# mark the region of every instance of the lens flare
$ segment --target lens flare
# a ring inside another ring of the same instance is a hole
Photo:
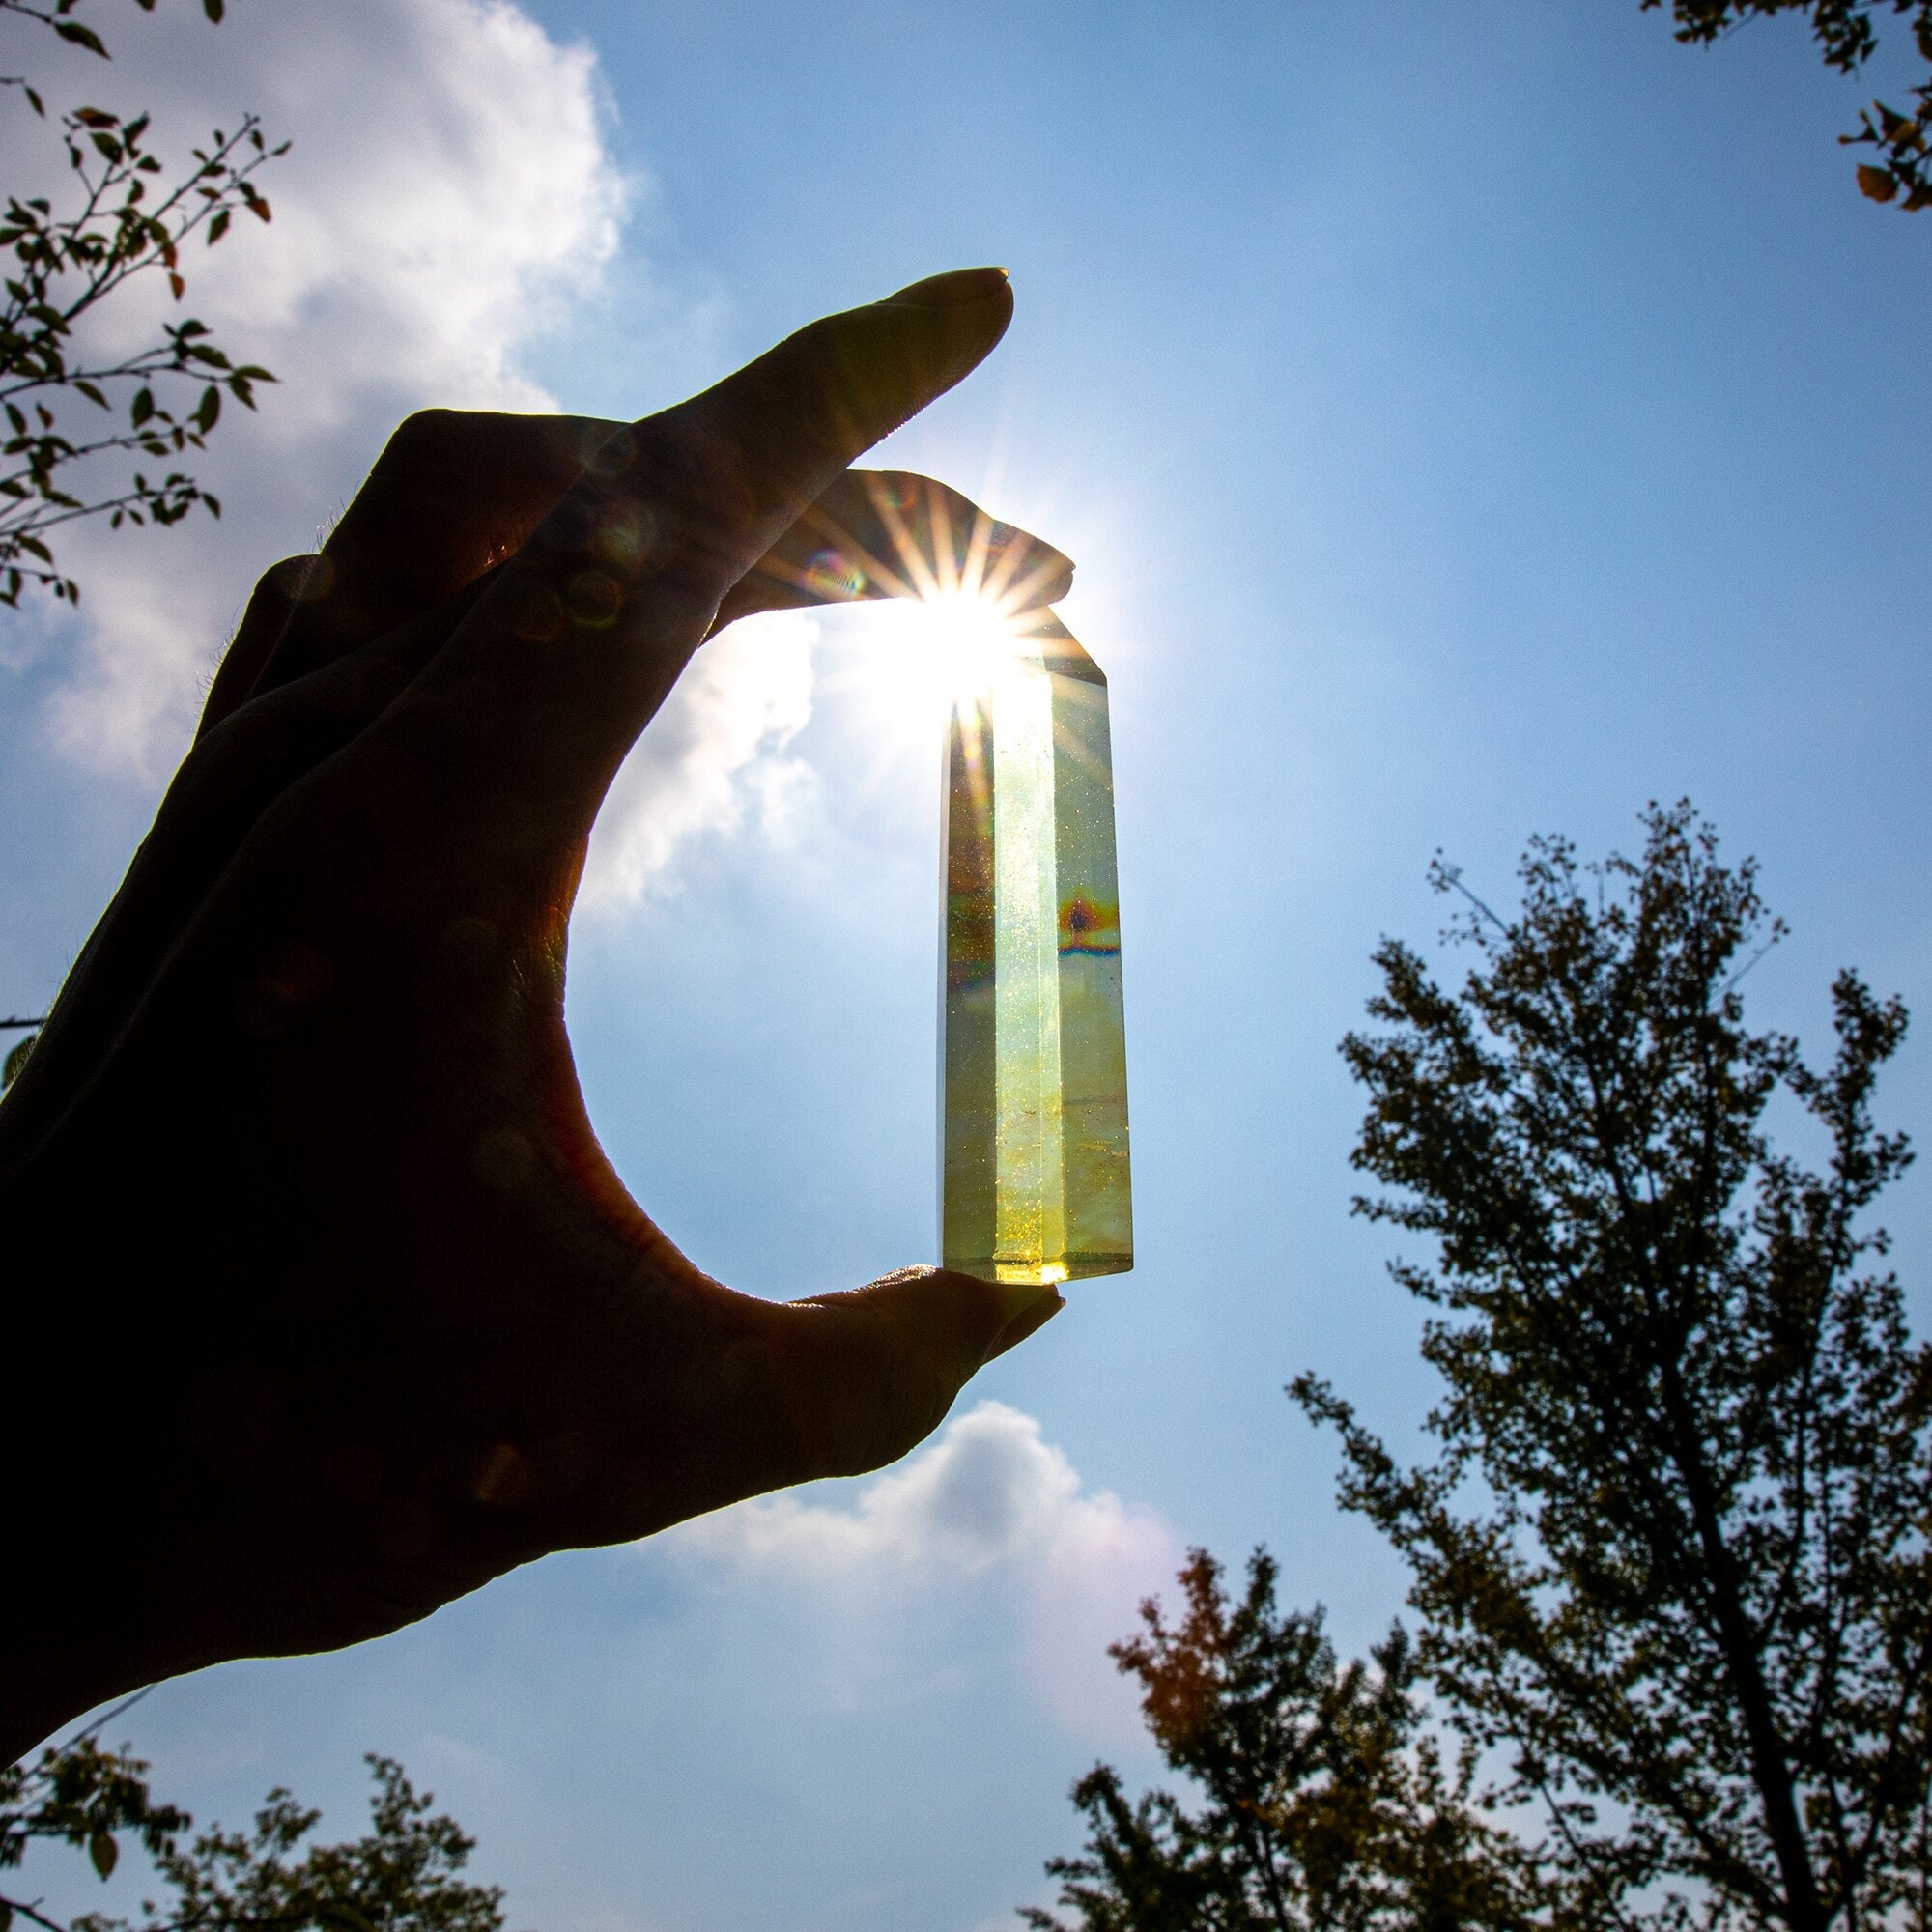
[[[935,706],[979,703],[1022,648],[1013,614],[986,596],[957,591],[939,594],[922,603],[905,607],[907,642],[923,659],[923,679]]]

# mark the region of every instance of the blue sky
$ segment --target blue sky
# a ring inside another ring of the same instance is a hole
[[[1081,565],[1066,615],[1112,679],[1140,1259],[971,1388],[938,1443],[894,1477],[753,1509],[643,1548],[553,1559],[387,1642],[332,1659],[235,1666],[156,1691],[128,1726],[192,1809],[233,1819],[280,1779],[351,1824],[364,1747],[400,1754],[475,1832],[518,1926],[555,1932],[1001,1925],[1077,1833],[1065,1788],[1098,1754],[1151,1770],[1099,1651],[1188,1544],[1277,1549],[1292,1600],[1327,1603],[1343,1642],[1366,1644],[1400,1607],[1400,1572],[1331,1502],[1335,1457],[1279,1393],[1315,1366],[1400,1440],[1428,1406],[1411,1312],[1379,1271],[1392,1242],[1348,1216],[1356,1101],[1333,1048],[1360,1013],[1382,933],[1430,942],[1446,913],[1423,880],[1438,846],[1496,903],[1532,831],[1630,847],[1644,801],[1691,794],[1794,926],[1749,981],[1753,1015],[1821,1041],[1830,974],[1849,962],[1923,1010],[1932,988],[1923,490],[1932,224],[1869,208],[1833,142],[1863,92],[1825,72],[1793,21],[1687,50],[1634,2],[974,6],[348,0],[324,32],[242,0],[229,27],[129,23],[116,70],[185,126],[256,100],[298,131],[272,276],[224,262],[215,307],[286,379],[260,424],[223,431],[235,526],[102,551],[99,614],[3,636],[1,1004],[44,998],[139,836],[208,661],[255,570],[308,539],[406,408],[442,399],[624,414],[673,400],[805,320],[950,266],[998,260],[1013,271],[1018,318],[989,364],[886,448],[1041,532]],[[757,1293],[797,1295],[930,1257],[936,745],[894,679],[906,636],[878,616],[780,621],[718,647],[624,781],[573,936],[571,1025],[594,1119],[638,1197],[704,1267]],[[1889,1212],[1919,1314],[1931,1228],[1919,1175]],[[1932,1086],[1921,1039],[1889,1079],[1889,1122],[1922,1122]]]

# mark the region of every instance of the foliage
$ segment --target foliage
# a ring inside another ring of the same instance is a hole
[[[1911,1159],[1905,1139],[1873,1125],[1873,1081],[1905,1035],[1906,1011],[1844,972],[1833,984],[1836,1057],[1814,1071],[1789,1037],[1746,1029],[1738,980],[1781,932],[1761,904],[1753,865],[1720,866],[1715,833],[1682,805],[1647,812],[1644,857],[1581,867],[1565,840],[1533,840],[1522,864],[1522,910],[1507,924],[1479,905],[1456,929],[1480,956],[1460,996],[1441,991],[1406,945],[1383,943],[1376,1035],[1350,1035],[1342,1051],[1371,1098],[1354,1164],[1398,1192],[1356,1208],[1435,1241],[1435,1267],[1400,1261],[1394,1278],[1433,1310],[1423,1348],[1448,1390],[1427,1424],[1440,1450],[1432,1465],[1406,1469],[1323,1383],[1304,1376],[1292,1392],[1345,1442],[1344,1503],[1376,1522],[1411,1566],[1420,1657],[1471,1740],[1507,1750],[1518,1795],[1548,1804],[1571,1876],[1611,1908],[1642,1889],[1645,1914],[1663,1924],[1925,1927],[1927,1786],[1932,1774],[1932,1350],[1909,1341],[1900,1290],[1864,1212]],[[1773,1146],[1766,1120],[1775,1100],[1825,1149],[1818,1172]]]
[[[460,1879],[474,1844],[448,1816],[427,1816],[433,1796],[415,1792],[399,1763],[372,1754],[372,1831],[360,1839],[334,1845],[304,1845],[321,1814],[299,1807],[284,1788],[270,1791],[249,1833],[224,1833],[218,1826],[184,1844],[191,1820],[185,1812],[152,1800],[142,1761],[83,1739],[0,1773],[0,1873],[15,1868],[34,1840],[83,1849],[103,1881],[118,1864],[118,1833],[128,1833],[142,1846],[170,1899],[145,1902],[133,1919],[92,1912],[63,1925],[31,1900],[0,1894],[0,1932],[18,1932],[14,1918],[47,1932],[501,1932],[501,1890]]]
[[[1707,44],[1751,19],[1796,10],[1807,14],[1825,64],[1842,73],[1858,72],[1876,50],[1879,42],[1872,15],[1884,11],[1884,0],[1670,0],[1679,42]],[[1932,206],[1932,161],[1927,145],[1932,136],[1932,78],[1914,87],[1912,110],[1902,113],[1876,99],[1861,116],[1860,132],[1840,136],[1841,144],[1877,148],[1877,159],[1857,166],[1859,189],[1873,201],[1896,204],[1911,213]],[[1909,14],[1916,51],[1921,60],[1932,64],[1932,0],[1889,0],[1893,14]],[[1660,7],[1663,0],[1640,0],[1644,12]]]
[[[49,27],[60,38],[105,58],[106,49],[98,33],[75,16],[79,11],[81,0],[0,0],[0,13],[12,13]],[[218,24],[225,15],[225,0],[200,0],[204,14],[211,22]],[[156,0],[134,0],[143,12],[153,12]]]
[[[1091,1831],[1085,1855],[1048,1863],[1061,1882],[1060,1904],[1079,1915],[1070,1924],[1036,1908],[1022,1915],[1039,1932],[1368,1932],[1372,1928],[1514,1927],[1551,1922],[1551,1895],[1528,1852],[1479,1815],[1469,1750],[1447,1762],[1415,1696],[1417,1659],[1400,1627],[1363,1662],[1339,1663],[1320,1613],[1275,1609],[1276,1564],[1258,1550],[1238,1603],[1225,1592],[1219,1564],[1198,1549],[1181,1574],[1186,1614],[1171,1629],[1154,1600],[1142,1605],[1144,1634],[1112,1648],[1121,1669],[1140,1679],[1145,1719],[1169,1766],[1191,1780],[1204,1802],[1192,1811],[1162,1790],[1129,1804],[1117,1771],[1100,1765],[1073,1790]]]
[[[58,116],[72,197],[59,209],[44,195],[12,194],[0,222],[0,249],[13,257],[0,308],[0,406],[6,416],[6,440],[0,443],[0,604],[14,606],[31,583],[71,604],[79,585],[57,567],[48,532],[80,519],[105,515],[111,526],[180,523],[198,503],[218,516],[220,502],[183,469],[121,468],[128,458],[169,464],[204,444],[220,416],[224,395],[253,409],[255,384],[275,380],[265,368],[234,361],[193,316],[160,324],[158,337],[130,354],[92,353],[75,339],[77,326],[135,280],[163,274],[177,302],[185,293],[184,247],[198,233],[207,246],[222,241],[239,210],[266,223],[272,213],[251,177],[288,144],[270,150],[253,114],[193,150],[193,164],[171,175],[148,145],[149,120],[86,104]],[[94,28],[74,17],[80,0],[0,0],[0,13],[43,23],[60,38],[105,58],[108,50]],[[41,91],[18,75],[2,77],[43,121],[48,113]],[[223,0],[201,0],[210,21],[223,18]]]

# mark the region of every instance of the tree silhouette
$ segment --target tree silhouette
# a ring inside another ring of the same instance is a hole
[[[286,1789],[271,1790],[248,1832],[225,1832],[218,1826],[188,1840],[189,1814],[152,1798],[145,1762],[83,1737],[0,1773],[0,1875],[15,1869],[36,1842],[83,1851],[102,1881],[116,1869],[123,1836],[144,1849],[165,1898],[145,1902],[132,1918],[94,1912],[67,1923],[44,1911],[40,1901],[0,1892],[0,1932],[501,1932],[501,1890],[461,1879],[474,1843],[448,1816],[429,1815],[434,1794],[416,1792],[398,1762],[372,1754],[371,1832],[358,1839],[331,1845],[308,1842],[321,1815],[298,1805]]]
[[[186,294],[185,246],[198,234],[209,246],[224,239],[238,211],[267,223],[271,210],[251,177],[288,144],[270,150],[252,113],[192,151],[192,163],[171,174],[150,148],[149,118],[83,104],[57,117],[72,191],[62,207],[41,194],[10,193],[0,224],[0,249],[13,257],[0,298],[0,408],[7,427],[0,447],[0,605],[16,606],[29,585],[72,604],[80,585],[58,567],[49,533],[75,521],[105,516],[112,526],[178,524],[198,505],[218,516],[220,502],[182,468],[152,473],[129,459],[171,464],[204,444],[220,417],[224,395],[253,409],[255,385],[275,379],[256,364],[235,362],[196,317],[161,323],[154,336],[134,351],[92,349],[81,326],[135,282],[163,275],[177,302]],[[75,16],[81,0],[0,0],[0,21],[32,21],[105,59],[108,50],[97,30]],[[40,88],[18,74],[0,76],[43,121],[48,110]],[[200,0],[209,21],[221,21],[224,0]]]
[[[1277,1565],[1262,1550],[1251,1557],[1243,1596],[1231,1600],[1214,1558],[1197,1548],[1179,1576],[1186,1608],[1172,1628],[1154,1600],[1142,1605],[1143,1634],[1111,1648],[1121,1669],[1140,1680],[1145,1719],[1170,1767],[1189,1778],[1202,1799],[1192,1809],[1163,1790],[1129,1803],[1117,1771],[1101,1764],[1073,1789],[1091,1833],[1083,1856],[1049,1862],[1071,1921],[1033,1907],[1021,1915],[1038,1932],[1419,1932],[1567,1924],[1572,1917],[1533,1853],[1482,1816],[1472,1749],[1447,1754],[1416,1696],[1417,1657],[1399,1627],[1363,1662],[1339,1662],[1320,1613],[1276,1608]]]
[[[1644,857],[1581,867],[1565,840],[1534,840],[1522,864],[1522,910],[1507,923],[1479,905],[1456,928],[1479,957],[1460,995],[1443,991],[1406,945],[1382,945],[1375,1034],[1350,1035],[1342,1050],[1371,1099],[1354,1164],[1393,1190],[1357,1210],[1429,1238],[1434,1263],[1397,1262],[1396,1280],[1434,1311],[1422,1349],[1447,1386],[1429,1421],[1437,1459],[1405,1468],[1324,1383],[1303,1376],[1293,1392],[1345,1445],[1343,1503],[1374,1520],[1410,1566],[1420,1659],[1470,1740],[1507,1754],[1515,1797],[1548,1803],[1567,1873],[1609,1910],[1667,1925],[1924,1928],[1932,1744],[1932,1351],[1909,1339],[1899,1286],[1865,1212],[1911,1158],[1905,1140],[1873,1124],[1873,1081],[1905,1034],[1906,1012],[1845,972],[1833,986],[1837,1054],[1815,1071],[1787,1036],[1747,1029],[1738,981],[1781,930],[1761,905],[1753,865],[1721,866],[1715,833],[1683,805],[1647,812]],[[1816,1172],[1772,1144],[1773,1103],[1824,1148]]]
[[[254,115],[244,115],[232,133],[217,130],[172,178],[148,146],[149,120],[84,104],[58,117],[74,198],[58,212],[47,196],[10,193],[0,224],[0,249],[14,258],[0,296],[0,606],[16,607],[30,586],[72,605],[81,585],[58,567],[50,533],[67,524],[105,516],[112,526],[177,524],[199,505],[218,517],[220,501],[184,469],[122,469],[119,459],[143,457],[166,463],[206,445],[227,395],[253,410],[255,384],[276,380],[265,367],[234,361],[193,316],[160,325],[158,338],[132,352],[92,355],[76,343],[76,329],[137,279],[163,273],[177,302],[186,294],[183,247],[198,232],[211,246],[224,239],[239,209],[267,223],[272,210],[250,178],[289,144],[270,149]],[[110,57],[99,33],[77,15],[83,0],[0,0],[0,22],[32,22],[101,58]],[[0,1019],[0,1035],[19,1033],[0,1056],[0,1093],[14,1081],[33,1047],[39,1019]],[[23,74],[0,74],[37,117],[47,120],[45,98]],[[221,23],[226,0],[199,0],[208,21]],[[157,0],[134,0],[146,13]]]
[[[1826,65],[1844,74],[1859,72],[1880,44],[1872,16],[1885,11],[1884,0],[1670,0],[1679,42],[1709,44],[1752,19],[1796,11],[1806,14]],[[1912,107],[1903,113],[1876,99],[1861,116],[1860,130],[1840,137],[1840,144],[1875,148],[1877,157],[1857,167],[1858,186],[1868,198],[1915,213],[1932,205],[1932,157],[1928,157],[1928,139],[1932,139],[1932,78],[1912,89]],[[1932,0],[1889,0],[1893,15],[1909,14],[1915,50],[1921,61],[1932,64]],[[1640,0],[1643,11],[1660,9],[1664,0]]]

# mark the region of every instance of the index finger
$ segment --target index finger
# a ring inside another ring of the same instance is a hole
[[[461,765],[439,789],[466,817],[488,799],[511,797],[526,827],[534,812],[562,843],[583,837],[611,777],[713,620],[724,593],[861,452],[955,383],[991,350],[1010,320],[1011,297],[1004,270],[975,270],[933,278],[876,303],[816,322],[702,395],[614,435],[541,524],[384,723],[395,731],[424,724]],[[456,705],[464,717],[460,734],[436,729],[434,714]]]

